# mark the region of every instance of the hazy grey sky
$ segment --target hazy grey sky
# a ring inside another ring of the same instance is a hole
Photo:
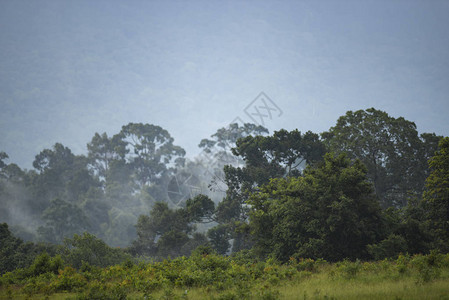
[[[265,124],[271,131],[282,128],[321,132],[334,125],[338,117],[347,111],[373,107],[386,111],[394,117],[402,116],[416,123],[419,131],[449,135],[449,1],[152,1],[61,1],[22,1],[0,0],[0,150],[8,153],[11,161],[29,169],[35,155],[59,141],[78,154],[86,153],[86,144],[96,132],[112,135],[120,131],[121,126],[131,122],[144,122],[158,125],[168,130],[177,144],[185,148],[189,157],[198,154],[198,142],[239,117],[245,122],[252,121],[244,111],[250,112],[261,105],[261,100],[251,103],[262,90],[279,108]]]

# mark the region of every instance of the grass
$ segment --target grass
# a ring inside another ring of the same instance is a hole
[[[297,282],[293,281],[279,288],[279,292],[283,296],[279,299],[373,299],[449,299],[449,279],[445,278],[422,284],[418,283],[416,277],[390,278],[384,278],[385,274],[375,275],[360,274],[359,278],[349,279],[336,279],[330,278],[328,273],[321,273],[312,276],[308,279]]]
[[[236,263],[226,258],[215,256],[177,259],[169,261],[128,268],[117,266],[101,269],[91,273],[82,272],[71,269],[60,271],[58,275],[46,274],[30,278],[18,278],[14,272],[1,276],[0,299],[156,299],[160,300],[179,299],[243,300],[248,299],[266,300],[283,299],[443,299],[449,299],[449,255],[420,255],[412,257],[402,256],[393,261],[364,262],[353,262],[345,261],[333,264],[309,260],[295,261],[282,265],[270,262],[250,263]],[[64,291],[58,290],[58,282],[72,283],[73,288],[69,288]]]

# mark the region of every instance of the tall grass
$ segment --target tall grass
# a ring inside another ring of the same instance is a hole
[[[186,258],[179,258],[156,263],[125,264],[106,268],[101,268],[84,265],[79,271],[68,266],[62,266],[57,275],[50,265],[48,272],[43,269],[37,273],[30,270],[18,270],[3,275],[0,280],[0,299],[193,299],[238,300],[251,299],[273,300],[278,299],[449,299],[449,255],[444,255],[434,252],[426,256],[420,255],[413,256],[401,255],[397,260],[386,260],[374,262],[344,261],[332,264],[322,261],[292,259],[286,264],[280,264],[273,261],[259,262],[252,260],[234,260],[216,255],[199,255]]]

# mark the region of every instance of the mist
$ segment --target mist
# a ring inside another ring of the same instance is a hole
[[[221,254],[251,248],[248,227],[251,195],[275,178],[298,177],[324,159],[326,152],[345,152],[351,160],[360,159],[368,169],[367,175],[382,208],[404,208],[413,199],[421,201],[429,170],[428,161],[438,148],[439,139],[449,134],[448,112],[449,6],[445,1],[365,1],[361,2],[303,1],[154,2],[136,1],[1,1],[0,6],[0,144],[1,161],[0,221],[9,224],[13,233],[27,241],[61,244],[75,234],[90,232],[111,246],[126,248],[134,254],[161,257],[167,253],[188,255],[196,246],[211,242]],[[377,120],[374,125],[347,119],[349,137],[339,137],[343,118],[353,112]],[[378,140],[396,142],[380,153],[371,161],[364,156]],[[351,140],[358,131],[364,132],[363,139],[389,133],[365,144],[357,144],[362,138]],[[341,144],[347,138],[352,144]]]
[[[347,111],[374,107],[414,121],[421,131],[447,135],[449,131],[445,113],[448,109],[448,55],[449,39],[446,1],[370,1],[337,3],[333,1],[257,1],[206,1],[175,2],[145,1],[43,1],[1,1],[0,9],[0,150],[7,152],[12,161],[22,168],[31,169],[35,154],[59,142],[67,146],[77,155],[86,154],[86,144],[95,132],[114,134],[125,124],[136,122],[155,124],[167,129],[192,160],[201,152],[196,143],[239,118],[245,123],[255,123],[246,109],[262,91],[284,112],[263,123],[271,132],[281,129],[321,132],[331,127],[336,119]]]

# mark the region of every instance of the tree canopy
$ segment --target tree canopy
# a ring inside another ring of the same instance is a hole
[[[322,137],[330,150],[339,153],[347,153],[350,158],[358,158],[368,167],[368,177],[373,183],[376,194],[383,207],[395,206],[402,207],[407,204],[408,199],[422,195],[427,170],[426,163],[430,153],[435,151],[437,136],[430,134],[424,134],[419,136],[414,123],[406,120],[402,117],[396,118],[390,116],[385,112],[371,108],[365,110],[349,111],[338,119],[336,125],[327,132],[322,133]]]
[[[426,180],[426,190],[424,193],[424,199],[427,205],[430,222],[435,235],[436,235],[437,245],[441,250],[449,251],[449,138],[445,137],[440,141],[438,150],[433,157],[429,160],[430,174]]]
[[[372,108],[367,110],[349,111],[338,119],[336,125],[320,135],[310,131],[288,130],[282,129],[269,134],[266,128],[252,124],[232,124],[219,130],[209,138],[201,140],[199,148],[203,150],[198,157],[186,158],[185,150],[177,145],[167,130],[154,124],[130,123],[113,135],[95,133],[87,146],[87,155],[78,155],[59,142],[39,152],[35,158],[32,170],[26,170],[8,161],[8,154],[0,150],[0,219],[10,225],[3,224],[0,249],[6,258],[0,261],[8,269],[28,265],[40,250],[48,248],[21,240],[59,244],[72,237],[64,254],[79,265],[84,258],[97,265],[104,264],[87,254],[93,249],[122,257],[120,251],[110,252],[106,245],[125,248],[130,253],[158,259],[190,254],[198,245],[210,247],[222,255],[244,250],[243,255],[274,258],[285,261],[291,257],[325,258],[329,260],[349,259],[380,259],[397,256],[401,253],[426,253],[435,248],[445,252],[449,251],[448,158],[449,140],[432,133],[418,133],[414,123]],[[50,262],[49,258],[41,257],[42,262]]]
[[[255,249],[263,256],[271,256],[284,261],[295,255],[300,257],[321,258],[332,260],[367,257],[366,245],[376,241],[380,234],[380,226],[381,210],[374,196],[372,187],[366,178],[366,167],[358,160],[352,161],[344,154],[337,155],[326,154],[324,162],[316,168],[309,167],[304,172],[304,177],[277,178],[260,187],[260,191],[253,194],[250,198],[250,225],[255,243]]]

